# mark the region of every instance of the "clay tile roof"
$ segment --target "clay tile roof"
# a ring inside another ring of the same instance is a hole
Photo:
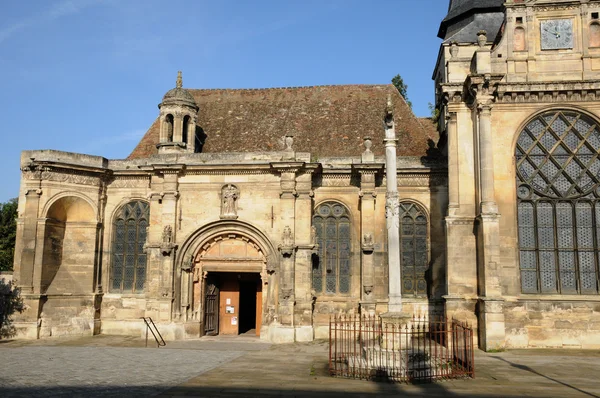
[[[293,148],[299,152],[309,152],[316,157],[339,157],[360,155],[364,149],[363,137],[370,136],[373,141],[372,149],[377,156],[385,153],[383,142],[384,135],[383,118],[387,95],[391,94],[394,107],[399,156],[424,156],[432,141],[437,141],[437,132],[423,125],[413,113],[393,85],[352,85],[257,89],[188,89],[199,107],[198,122],[206,137],[202,153],[279,151],[283,149],[283,136],[290,134],[294,136]],[[157,153],[159,126],[157,118],[128,159],[143,158]]]

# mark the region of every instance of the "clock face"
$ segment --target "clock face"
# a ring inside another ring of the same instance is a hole
[[[540,27],[541,33],[541,46],[542,50],[567,49],[573,49],[573,21],[570,19],[557,19],[555,20],[549,20],[541,21]]]

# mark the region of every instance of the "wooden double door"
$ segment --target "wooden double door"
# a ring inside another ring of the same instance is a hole
[[[259,337],[262,315],[262,285],[259,273],[212,272],[207,275],[204,299],[204,335],[235,335],[253,333]]]

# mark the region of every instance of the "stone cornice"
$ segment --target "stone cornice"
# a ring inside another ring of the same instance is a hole
[[[549,102],[578,102],[595,101],[600,99],[600,80],[583,82],[579,81],[549,82],[540,82],[502,83],[498,85],[496,103],[526,103]]]
[[[361,163],[357,164],[352,164],[352,169],[360,173],[373,174],[383,171],[384,167],[384,163]]]

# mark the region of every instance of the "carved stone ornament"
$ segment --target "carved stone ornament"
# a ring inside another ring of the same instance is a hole
[[[458,45],[456,41],[451,42],[450,51],[451,58],[457,58],[459,50]]]
[[[293,135],[286,135],[284,138],[284,143],[285,147],[284,150],[287,151],[293,151],[293,148],[292,148],[294,140],[293,139]]]
[[[282,236],[282,243],[278,247],[281,252],[283,256],[288,256],[292,255],[295,248],[294,243],[294,237],[290,227],[286,226],[283,231]]]
[[[371,233],[365,233],[363,236],[362,249],[364,253],[372,253],[374,250],[374,242],[373,237]]]
[[[164,256],[170,256],[173,251],[177,246],[173,243],[172,230],[172,226],[168,225],[164,227],[162,235],[162,241],[160,246],[161,252]]]
[[[364,285],[363,288],[366,295],[370,295],[372,293],[373,289],[373,285]]]
[[[192,255],[188,255],[190,256],[182,262],[181,267],[182,271],[189,272],[191,272],[194,267],[195,264],[194,259]]]
[[[163,244],[168,244],[172,243],[172,227],[169,225],[168,225],[164,227],[162,235],[162,240]]]
[[[289,300],[292,295],[293,289],[289,288],[285,288],[287,289],[281,289],[282,299],[285,300]]]
[[[487,41],[487,32],[484,30],[479,30],[481,31],[477,32],[477,40],[479,47],[483,47],[486,45]]]
[[[387,192],[386,195],[386,218],[391,219],[389,218],[394,218],[399,221],[399,198],[397,192]],[[398,225],[395,227],[399,227]]]
[[[231,184],[228,184],[222,187],[221,198],[222,205],[220,219],[238,219],[237,210],[237,201],[239,197],[239,190],[236,186]]]

